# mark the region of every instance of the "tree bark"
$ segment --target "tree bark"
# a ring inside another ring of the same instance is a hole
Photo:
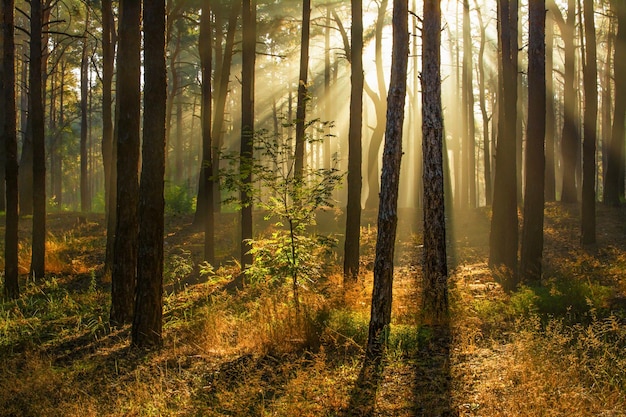
[[[351,0],[352,16],[351,38],[352,42],[350,50],[351,80],[350,117],[349,123],[348,144],[347,204],[346,213],[346,226],[344,252],[344,282],[356,281],[359,271],[360,231],[361,212],[362,166],[362,150],[363,86],[364,80],[362,56],[363,44],[363,21],[362,0]]]
[[[254,78],[255,74],[256,12],[256,0],[242,0],[242,9],[243,40],[242,47],[242,108],[241,127],[240,168],[244,186],[240,198],[242,206],[241,215],[241,267],[243,271],[253,263],[253,257],[250,251],[252,247],[250,241],[253,237],[252,194],[252,176],[254,127],[254,93],[255,85]]]
[[[576,65],[575,67],[576,54],[574,41],[575,35],[575,28],[576,6],[575,0],[568,0],[568,8],[567,17],[565,21],[556,7],[554,15],[559,23],[564,44],[564,53],[565,57],[564,72],[564,119],[561,143],[561,149],[563,169],[563,176],[561,201],[568,203],[578,202],[576,178],[576,161],[579,156],[580,140],[577,125],[577,92],[575,84]]]
[[[555,110],[553,70],[554,19],[549,19],[547,14],[546,19],[546,33],[545,37],[546,49],[546,123],[545,154],[546,163],[545,184],[545,201],[556,201],[556,186],[555,171],[556,167],[555,152]]]
[[[424,233],[424,257],[423,271],[424,277],[422,303],[422,310],[425,322],[434,325],[445,325],[448,320],[448,303],[446,237],[444,192],[443,133],[443,118],[441,96],[440,52],[441,38],[441,13],[440,0],[425,0],[424,4],[422,68],[422,110],[423,118],[422,131],[423,139]]]
[[[367,151],[367,175],[368,195],[364,205],[368,209],[374,209],[378,206],[379,192],[380,189],[379,180],[380,175],[379,168],[380,151],[386,127],[385,120],[387,97],[386,85],[385,84],[382,54],[383,46],[383,32],[388,6],[388,0],[381,0],[378,6],[378,12],[375,29],[375,57],[377,86],[378,92],[374,92],[364,80],[364,86],[365,90],[371,98],[374,105],[376,116],[376,124],[371,135],[369,145]]]
[[[116,192],[116,178],[113,172],[117,169],[113,149],[112,83],[114,68],[115,42],[115,28],[111,0],[102,0],[102,52],[103,56],[102,69],[102,140],[101,145],[104,171],[105,201],[105,217],[107,224],[107,234],[105,258],[105,274],[109,275],[111,271],[113,262],[113,249],[115,232]]]
[[[615,100],[612,130],[607,161],[607,167],[604,188],[604,204],[611,206],[618,206],[621,204],[620,195],[620,182],[623,181],[624,171],[624,125],[626,118],[626,81],[622,75],[626,69],[626,4],[618,0],[613,0],[612,5],[618,19],[618,29],[615,44],[614,64],[615,96]]]
[[[201,105],[202,123],[202,165],[200,175],[200,190],[197,197],[203,197],[203,211],[199,214],[203,217],[204,237],[204,260],[213,265],[215,261],[214,206],[214,196],[213,192],[214,182],[212,175],[213,171],[211,122],[212,116],[211,108],[212,104],[211,82],[212,64],[212,52],[210,18],[211,0],[204,0],[202,6],[202,13],[200,23],[200,34],[199,45],[201,65],[202,89]]]
[[[476,207],[476,200],[475,131],[474,106],[473,81],[473,53],[471,33],[469,0],[463,0],[463,55],[462,78],[463,110],[464,130],[463,153],[464,169],[462,173],[462,178],[464,183],[463,187],[466,192],[467,199],[461,203],[466,207],[472,208]]]
[[[596,191],[595,185],[596,171],[596,137],[598,106],[597,58],[594,7],[593,0],[584,0],[584,21],[586,52],[584,71],[584,84],[585,98],[584,121],[583,164],[582,200],[581,217],[581,244],[586,245],[594,244],[596,240],[596,215],[595,211]]]
[[[2,0],[0,7],[1,14],[0,21],[2,36],[2,62],[0,68],[0,87],[3,113],[0,117],[2,130],[0,134],[3,140],[5,157],[5,170],[4,174],[6,185],[6,219],[4,257],[5,264],[4,271],[4,298],[9,299],[15,299],[19,297],[18,273],[18,224],[19,220],[18,203],[18,170],[17,147],[16,114],[14,25],[14,0]]]
[[[520,267],[520,273],[523,278],[530,281],[540,282],[542,273],[543,231],[544,209],[545,159],[544,153],[546,118],[545,47],[545,0],[530,0],[529,7],[528,94],[528,115],[526,153],[524,212]]]
[[[367,355],[371,358],[380,357],[391,319],[392,289],[394,268],[393,263],[397,224],[397,211],[402,151],[402,138],[407,81],[408,52],[409,48],[408,13],[408,0],[394,0],[393,17],[393,45],[391,75],[387,106],[385,138],[378,217],[378,229],[374,270],[374,279],[367,349]]]
[[[136,281],[138,240],[138,196],[139,192],[138,175],[140,140],[140,107],[141,103],[140,86],[140,53],[141,37],[140,30],[141,2],[126,0],[120,0],[120,35],[117,65],[117,139],[117,218],[114,249],[114,259],[112,277],[110,322],[115,326],[132,322]]]
[[[307,89],[308,78],[310,31],[311,5],[311,0],[303,0],[300,53],[300,64],[298,86],[298,98],[296,110],[296,127],[294,172],[296,177],[303,178],[305,150],[306,146],[305,134],[306,120],[306,107],[308,100],[308,87]]]
[[[489,263],[491,267],[503,270],[503,286],[509,291],[517,286],[518,220],[517,216],[516,145],[516,125],[517,111],[516,106],[517,68],[514,64],[513,54],[517,54],[517,49],[513,49],[511,27],[517,27],[516,13],[511,11],[513,0],[499,0],[498,4],[499,26],[501,82],[498,117],[498,140],[497,138],[493,210],[490,238],[490,254]]]
[[[87,146],[88,132],[88,108],[89,86],[88,72],[89,68],[87,33],[89,30],[90,8],[86,6],[85,33],[83,39],[81,55],[80,88],[81,129],[80,134],[80,188],[81,212],[91,212],[91,191],[89,187],[88,158],[88,150]]]
[[[29,116],[32,128],[33,174],[33,214],[32,245],[32,258],[30,274],[33,279],[40,279],[44,277],[45,271],[45,246],[46,224],[46,172],[45,139],[42,74],[42,38],[43,8],[41,0],[31,0],[31,33],[29,79],[30,96],[29,105]]]
[[[483,22],[482,15],[477,0],[475,0],[478,20],[479,24],[481,41],[478,56],[478,72],[479,94],[479,104],[481,111],[483,130],[483,160],[484,172],[485,194],[485,202],[488,207],[492,204],[493,192],[491,166],[491,146],[489,128],[490,119],[493,119],[493,114],[490,118],[487,111],[486,94],[487,84],[485,74],[485,67],[484,56],[486,45],[486,27]]]
[[[143,347],[160,346],[162,342],[162,332],[163,254],[164,214],[165,137],[165,126],[167,91],[167,76],[165,56],[165,0],[152,0],[145,3],[143,15],[144,37],[144,108],[142,166],[141,181],[139,193],[139,212],[140,224],[138,241],[139,245],[137,263],[137,283],[134,316],[132,330],[132,345]]]
[[[221,205],[220,201],[221,197],[220,192],[219,169],[220,151],[223,144],[224,124],[226,104],[228,93],[228,86],[230,78],[235,34],[241,5],[240,1],[235,1],[231,8],[226,35],[226,39],[219,78],[219,84],[216,91],[215,108],[212,129],[212,140],[214,144],[212,159],[214,161],[213,168],[214,186],[213,184],[214,202],[214,208],[218,213]]]

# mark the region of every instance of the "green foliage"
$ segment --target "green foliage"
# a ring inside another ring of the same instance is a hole
[[[192,214],[195,209],[196,197],[192,191],[187,187],[175,185],[167,183],[164,191],[165,203],[165,211],[166,215]]]
[[[22,344],[40,345],[67,337],[73,337],[78,333],[87,332],[95,337],[107,331],[106,323],[107,294],[97,288],[91,282],[86,292],[70,291],[65,285],[61,285],[54,276],[38,284],[28,283],[21,297],[17,300],[0,303],[0,347]]]
[[[184,282],[192,273],[194,269],[194,264],[191,251],[183,249],[181,249],[176,253],[172,254],[164,263],[164,280],[165,284],[172,284],[175,290],[182,290],[184,286]]]
[[[413,356],[417,353],[420,346],[421,346],[432,337],[432,329],[413,325],[401,324],[391,325],[387,347],[390,353],[401,357],[406,356]]]
[[[325,263],[324,258],[337,241],[331,237],[318,235],[312,231],[316,223],[316,214],[318,210],[333,208],[332,194],[341,181],[342,176],[337,168],[325,169],[306,169],[300,174],[295,172],[294,150],[289,141],[283,141],[281,137],[263,131],[256,134],[254,138],[256,161],[244,161],[234,155],[226,156],[230,163],[228,169],[222,172],[223,183],[225,188],[237,194],[244,191],[252,196],[254,205],[266,212],[265,220],[273,221],[273,230],[267,235],[252,241],[253,265],[245,271],[252,282],[264,282],[269,281],[280,283],[290,279],[293,289],[296,308],[299,302],[298,288],[308,283],[314,283],[321,275]],[[247,185],[244,180],[250,173],[255,182]],[[227,201],[241,206],[242,202],[232,198]]]
[[[474,302],[474,308],[484,323],[496,327],[499,322],[513,322],[515,319],[537,315],[545,321],[552,317],[563,317],[572,323],[585,318],[591,310],[598,309],[602,310],[606,305],[614,290],[609,287],[595,283],[582,281],[571,278],[550,280],[542,286],[523,286],[510,295],[510,299],[506,300],[500,299],[479,299]]]
[[[356,348],[360,351],[367,341],[369,322],[369,315],[352,310],[342,309],[340,310],[331,310],[325,320],[325,339],[330,342],[330,346],[334,346],[337,348],[342,347],[347,350]]]

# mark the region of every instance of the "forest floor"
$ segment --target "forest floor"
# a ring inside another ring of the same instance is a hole
[[[579,248],[579,207],[551,203],[546,209],[543,285],[504,294],[487,265],[490,210],[478,209],[455,215],[451,234],[450,274],[451,328],[435,330],[422,324],[419,312],[421,276],[421,240],[419,228],[413,226],[414,213],[402,213],[396,257],[393,316],[388,345],[382,365],[373,372],[363,369],[363,349],[366,341],[376,232],[372,225],[362,228],[362,272],[359,283],[343,290],[338,256],[327,257],[327,273],[321,278],[302,287],[302,313],[296,318],[289,288],[268,281],[241,286],[231,284],[239,269],[230,250],[238,246],[235,215],[223,214],[217,221],[218,258],[225,262],[213,274],[200,275],[202,235],[190,226],[191,216],[169,215],[165,241],[164,349],[142,352],[129,347],[129,327],[111,328],[107,323],[110,285],[102,274],[105,241],[103,216],[56,213],[48,216],[47,277],[38,283],[21,282],[22,294],[20,300],[0,303],[0,416],[486,416],[626,416],[626,209],[598,208],[598,245],[584,249]],[[25,275],[28,266],[30,218],[20,220],[20,266]],[[328,213],[319,228],[340,233],[341,220]]]

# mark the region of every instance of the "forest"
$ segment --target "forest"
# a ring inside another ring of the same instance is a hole
[[[626,1],[615,0],[0,0],[0,331],[0,416],[529,416],[626,416],[626,77]]]

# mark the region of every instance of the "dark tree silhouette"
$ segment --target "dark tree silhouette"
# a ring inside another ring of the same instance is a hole
[[[131,323],[133,315],[137,264],[138,230],[138,196],[139,192],[138,171],[140,140],[140,108],[141,104],[140,87],[140,59],[141,37],[140,29],[141,1],[120,0],[119,47],[117,62],[117,126],[116,130],[117,156],[117,193],[116,222],[112,277],[110,322],[115,325]]]
[[[556,167],[555,160],[555,109],[553,67],[554,20],[551,18],[551,14],[546,14],[546,33],[545,37],[546,49],[546,123],[545,152],[546,167],[545,176],[545,201],[556,201],[556,184],[555,171]]]
[[[214,232],[214,196],[213,189],[214,185],[213,176],[213,140],[211,128],[212,110],[211,106],[212,100],[212,84],[211,80],[212,72],[212,54],[210,16],[210,1],[206,0],[202,3],[202,12],[200,21],[199,47],[201,71],[201,120],[202,142],[202,156],[199,180],[198,200],[195,221],[204,227],[204,259],[213,265],[215,261],[214,256],[215,250],[214,243],[215,239]]]
[[[585,95],[584,118],[583,165],[582,199],[581,218],[581,243],[585,246],[596,242],[596,215],[595,211],[596,193],[595,182],[596,174],[596,136],[598,105],[597,60],[595,24],[593,0],[584,0],[584,25],[586,52],[584,70],[584,85]]]
[[[615,94],[614,115],[608,154],[605,180],[604,187],[604,204],[611,206],[620,206],[620,183],[624,181],[624,125],[626,118],[626,80],[622,75],[626,69],[626,5],[623,1],[615,0],[611,3],[614,11],[617,16],[618,24],[617,36],[615,41],[614,64]]]
[[[424,231],[424,260],[423,269],[424,281],[423,286],[422,309],[425,321],[434,325],[442,325],[447,321],[448,315],[447,265],[444,190],[443,137],[443,118],[441,96],[440,56],[441,34],[441,11],[440,0],[425,0],[424,5],[422,67],[422,113],[423,117],[422,128],[423,143]]]
[[[540,281],[542,272],[543,233],[544,207],[545,161],[544,151],[545,137],[546,105],[545,58],[545,0],[530,0],[529,5],[528,92],[528,112],[525,179],[524,212],[520,267],[520,274],[525,280]]]
[[[29,117],[32,131],[33,171],[33,218],[32,241],[32,259],[30,271],[31,278],[42,279],[45,273],[46,200],[46,172],[45,139],[42,75],[42,52],[43,48],[42,41],[43,7],[41,0],[32,0],[31,5],[31,10],[29,74],[29,87],[30,91],[29,102]]]
[[[132,333],[132,344],[142,347],[160,346],[162,342],[162,332],[163,254],[164,214],[165,130],[167,87],[167,75],[165,59],[165,0],[152,0],[145,3],[143,14],[144,40],[144,111],[141,180],[139,194],[139,228],[137,270],[137,282]]]
[[[407,82],[407,73],[409,42],[408,19],[408,0],[394,0],[393,17],[393,47],[390,86],[388,95],[385,138],[379,207],[375,262],[374,267],[374,279],[367,349],[367,354],[369,358],[380,357],[382,344],[388,332],[387,328],[391,320],[392,290],[394,268],[393,261],[397,224],[397,213],[400,166],[402,154],[402,138]]]
[[[116,219],[116,206],[117,194],[116,190],[117,180],[116,172],[117,170],[115,157],[116,146],[113,141],[112,86],[113,77],[116,34],[111,0],[102,0],[101,8],[102,16],[102,51],[103,55],[102,70],[102,152],[104,175],[105,197],[105,217],[107,224],[107,236],[105,256],[105,274],[110,275],[112,269]]]
[[[493,209],[490,237],[490,252],[489,265],[495,268],[504,268],[505,288],[510,289],[514,288],[517,284],[515,279],[517,271],[518,233],[516,163],[516,137],[515,133],[517,113],[516,105],[517,69],[513,55],[517,53],[517,49],[512,47],[513,43],[511,28],[517,26],[517,13],[512,11],[514,0],[498,0],[500,59],[501,82],[498,115],[498,139],[496,149],[496,158]]]
[[[241,268],[246,269],[253,261],[253,255],[249,252],[252,248],[250,241],[253,237],[252,196],[251,192],[252,182],[253,147],[254,131],[254,91],[255,87],[254,78],[255,74],[256,14],[256,0],[242,0],[242,20],[243,30],[242,53],[242,104],[240,158],[240,167],[244,188],[241,192],[240,200],[242,205],[241,216]]]
[[[564,74],[563,78],[564,102],[564,117],[561,142],[561,151],[563,171],[563,175],[561,201],[568,203],[578,202],[576,178],[576,161],[579,157],[580,139],[577,126],[578,120],[577,91],[575,86],[576,68],[575,30],[576,10],[576,0],[568,0],[568,12],[565,20],[557,6],[551,1],[550,7],[561,31],[564,47]]]
[[[308,89],[307,85],[308,81],[310,33],[311,7],[311,0],[303,0],[300,51],[300,64],[298,86],[298,95],[296,113],[295,159],[294,170],[296,176],[302,178],[303,174],[306,142],[305,138],[306,118],[306,108],[308,100]]]
[[[463,162],[464,168],[462,174],[462,180],[463,184],[461,190],[463,207],[468,207],[472,208],[476,207],[476,166],[475,143],[475,123],[474,104],[473,81],[473,53],[471,32],[469,0],[463,0],[463,53],[462,76],[463,116],[464,129],[463,146]]]
[[[344,280],[353,281],[357,279],[359,272],[361,204],[362,175],[361,171],[362,153],[362,145],[361,141],[362,131],[363,84],[364,80],[362,55],[363,45],[363,21],[362,0],[352,0],[352,21],[351,34],[352,44],[350,50],[351,79],[350,118],[349,122],[347,191],[346,226],[344,250]]]
[[[228,28],[226,34],[226,39],[221,63],[216,63],[221,66],[219,73],[219,77],[216,77],[218,85],[216,87],[214,116],[212,128],[212,140],[214,144],[213,154],[212,158],[214,162],[213,167],[214,185],[213,189],[214,197],[215,210],[219,212],[220,204],[219,155],[223,141],[226,101],[229,91],[228,86],[230,78],[235,35],[241,4],[238,0],[231,7],[228,22]]]
[[[80,142],[80,188],[81,212],[90,212],[92,208],[91,205],[91,191],[89,186],[88,157],[88,114],[89,84],[89,72],[88,37],[90,17],[90,6],[86,6],[85,31],[82,41],[80,73],[80,101],[81,119]]]
[[[5,165],[4,180],[6,184],[6,219],[4,257],[4,296],[8,299],[14,299],[19,296],[18,273],[18,223],[19,219],[18,206],[18,170],[17,147],[16,112],[15,73],[14,15],[14,0],[3,0],[0,4],[0,19],[2,42],[0,46],[2,52],[0,70],[0,107],[4,110],[0,116],[1,126],[0,136],[4,145]],[[0,199],[4,199],[5,195],[0,195]]]

